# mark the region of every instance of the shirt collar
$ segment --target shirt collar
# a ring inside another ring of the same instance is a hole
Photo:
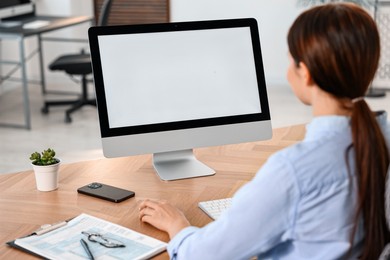
[[[350,117],[344,116],[339,116],[334,115],[330,116],[319,116],[314,118],[310,123],[306,125],[306,132],[305,141],[318,139],[323,136],[328,136],[339,133],[344,132],[350,128]]]
[[[313,140],[318,139],[325,135],[329,136],[333,134],[338,134],[350,129],[350,117],[346,116],[341,116],[331,115],[329,116],[319,116],[314,118],[310,123],[306,125],[306,131],[305,140]],[[385,128],[387,124],[387,111],[376,111],[376,118],[379,124],[383,128]]]

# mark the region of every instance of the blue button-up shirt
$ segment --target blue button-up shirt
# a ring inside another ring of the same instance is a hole
[[[353,150],[346,156],[346,151],[351,142],[350,118],[342,116],[324,116],[315,118],[307,127],[304,140],[271,156],[258,172],[253,180],[244,186],[235,194],[231,208],[217,220],[202,228],[188,227],[179,232],[170,242],[167,249],[172,259],[248,259],[256,255],[260,259],[338,259],[346,256],[351,246],[350,241],[357,201],[357,190]],[[352,259],[359,254],[364,233],[360,224],[352,245]],[[386,114],[378,119],[386,136],[390,141],[390,129],[386,124]],[[346,157],[350,161],[351,175],[347,171]]]

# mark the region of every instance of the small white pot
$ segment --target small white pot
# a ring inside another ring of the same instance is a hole
[[[56,164],[44,166],[36,165],[32,164],[34,171],[37,189],[40,191],[50,191],[54,190],[58,188],[59,171],[60,161]]]

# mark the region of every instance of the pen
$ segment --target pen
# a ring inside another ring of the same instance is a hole
[[[94,259],[93,255],[88,245],[84,240],[85,239],[81,239],[80,242],[86,252],[91,260],[95,260]]]

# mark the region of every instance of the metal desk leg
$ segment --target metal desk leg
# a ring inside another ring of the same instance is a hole
[[[25,124],[25,128],[29,130],[31,129],[30,110],[30,106],[28,90],[28,86],[26,68],[25,56],[24,47],[24,38],[20,36],[19,40],[20,52],[20,62],[22,76],[23,86],[23,96],[24,108]]]
[[[46,94],[46,88],[45,75],[44,71],[43,56],[42,39],[41,34],[38,34],[38,48],[39,58],[40,72],[41,84],[42,90],[42,94]]]

